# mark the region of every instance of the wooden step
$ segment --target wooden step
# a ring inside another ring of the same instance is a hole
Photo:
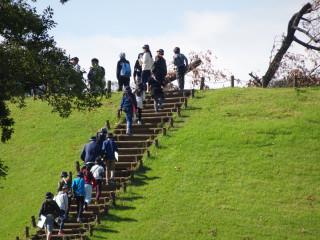
[[[152,140],[158,135],[152,134],[133,134],[129,135],[123,134],[116,134],[118,135],[114,135],[114,141],[139,141]]]
[[[156,135],[163,130],[161,129],[163,128],[132,128],[131,130],[131,134],[135,135],[136,134],[151,134]],[[114,129],[113,133],[116,134],[126,134],[126,129]]]
[[[181,107],[182,103],[164,103],[162,104],[165,110],[166,108],[170,109],[173,108],[177,108],[178,105],[180,105]],[[144,111],[146,109],[154,109],[154,104],[144,104],[143,107]]]
[[[148,128],[158,128],[158,123],[145,123],[141,124],[133,123],[132,125],[132,129]],[[122,124],[118,124],[115,128],[116,129],[125,129],[127,128],[127,124],[125,123],[120,123]]]
[[[153,141],[148,140],[146,141],[122,141],[116,142],[119,148],[126,148],[124,147],[133,148],[149,148],[153,143]]]
[[[146,148],[123,148],[119,147],[119,150],[120,154],[126,155],[135,154],[142,154],[148,149]]]
[[[116,162],[115,165],[116,170],[126,170],[124,169],[132,170],[136,168],[137,164],[137,162]],[[130,154],[129,156],[131,156]]]
[[[129,155],[119,155],[119,162],[130,162],[134,161],[137,162],[142,159],[144,155],[142,154],[131,154]]]

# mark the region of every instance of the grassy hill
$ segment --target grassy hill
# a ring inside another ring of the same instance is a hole
[[[196,98],[188,103],[188,109],[182,112],[182,117],[176,119],[174,131],[168,131],[168,135],[160,138],[160,148],[151,150],[152,157],[144,160],[146,171],[137,173],[134,184],[128,188],[128,192],[120,195],[117,201],[118,206],[110,210],[110,215],[102,219],[101,225],[97,227],[91,240],[106,239],[296,239],[319,239],[320,233],[320,176],[319,149],[320,125],[320,89],[309,89],[297,92],[291,89],[223,89],[196,93]],[[68,119],[61,119],[51,113],[45,104],[32,101],[27,109],[17,111],[13,106],[13,114],[17,121],[15,134],[9,144],[0,144],[0,156],[10,168],[8,180],[1,183],[0,194],[0,205],[3,209],[4,216],[0,221],[0,239],[11,239],[23,231],[23,227],[29,225],[30,216],[36,214],[45,192],[49,190],[54,191],[61,171],[74,169],[74,163],[78,158],[81,149],[91,135],[108,119],[115,121],[115,117],[120,95],[114,95],[108,106],[88,114],[75,113]],[[308,200],[309,195],[316,200]]]

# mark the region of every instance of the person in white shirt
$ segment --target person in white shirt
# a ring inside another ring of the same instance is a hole
[[[151,70],[154,62],[150,48],[148,44],[146,44],[142,47],[144,52],[140,60],[142,68],[141,80],[144,85],[145,91],[147,90],[146,84],[151,76]]]
[[[69,188],[71,188],[67,185],[65,185],[62,187],[62,191],[58,192],[57,197],[56,195],[54,199],[60,208],[62,213],[63,213],[63,216],[66,217],[66,213],[68,210],[68,196]],[[58,233],[58,235],[65,235],[62,230],[64,225],[64,219],[63,219],[60,217],[59,216],[58,223],[60,223],[60,229]]]
[[[98,204],[99,198],[101,194],[102,186],[103,177],[105,174],[105,167],[103,163],[100,158],[98,158],[95,160],[95,164],[90,170],[96,180],[96,185],[95,189],[96,193],[96,197],[95,204]]]
[[[74,66],[74,70],[79,73],[81,72],[81,68],[79,64],[78,65],[79,59],[78,57],[75,57],[71,59],[72,63]]]

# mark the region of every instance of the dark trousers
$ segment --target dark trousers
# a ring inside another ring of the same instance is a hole
[[[162,105],[162,103],[163,103],[165,99],[164,94],[156,94],[153,96],[154,102],[154,107],[155,111],[158,111],[158,104]]]
[[[151,76],[151,70],[143,70],[141,76],[141,80],[144,85],[145,91],[147,90],[147,86],[146,84],[148,80]]]
[[[65,221],[65,218],[62,222],[61,220],[60,227],[60,231],[62,231]],[[66,215],[64,210],[60,210],[65,217]],[[58,221],[59,219],[59,222],[62,218],[63,217],[59,217]]]
[[[142,109],[141,108],[137,108],[138,112],[138,121],[141,121],[142,115]]]
[[[123,87],[128,86],[129,86],[130,82],[130,78],[124,77],[120,77],[118,80],[118,86],[119,84],[118,91],[122,91],[123,89]]]
[[[185,78],[186,69],[185,66],[181,66],[177,68],[176,75],[178,81],[178,85],[180,90],[184,90],[184,86]]]
[[[96,193],[96,201],[98,201],[101,194],[102,186],[102,179],[97,179],[96,181],[96,185],[95,189]]]
[[[71,199],[72,201],[71,197],[68,196],[68,209],[66,213],[66,216],[68,216],[70,209],[71,203]]]
[[[85,196],[81,196],[77,195],[76,198],[77,206],[77,210],[78,218],[81,219],[82,219],[82,217],[84,202]]]

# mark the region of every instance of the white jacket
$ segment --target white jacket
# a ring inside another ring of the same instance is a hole
[[[96,180],[101,180],[104,178],[100,175],[104,173],[104,169],[103,167],[99,165],[96,165],[91,168],[91,172]]]
[[[136,94],[137,107],[141,109],[143,109],[143,102],[145,99],[145,91],[142,91],[144,92],[140,95],[142,96],[137,96]]]
[[[60,209],[65,211],[65,213],[68,209],[68,197],[67,193],[65,193],[62,191],[61,191],[57,194],[58,195],[54,197],[54,199],[60,208]]]
[[[144,53],[142,59],[141,57],[142,71],[145,70],[151,70],[152,66],[154,62],[154,60],[152,58],[150,53],[149,52],[145,52],[147,53]]]

